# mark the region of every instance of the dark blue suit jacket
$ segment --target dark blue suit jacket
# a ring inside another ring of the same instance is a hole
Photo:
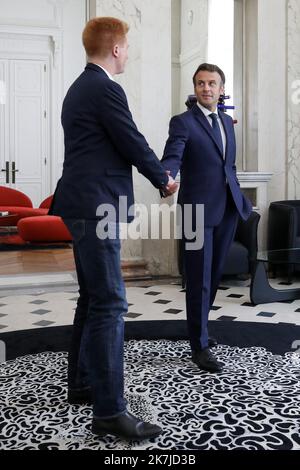
[[[118,219],[119,196],[128,196],[128,207],[134,203],[132,176],[132,165],[136,166],[139,172],[143,174],[157,189],[167,185],[168,178],[159,160],[150,148],[142,134],[137,130],[128,107],[126,96],[121,86],[110,79],[104,71],[95,64],[89,63],[83,72],[71,86],[64,100],[62,112],[62,123],[64,131],[65,151],[65,157],[62,177],[59,181],[54,196],[50,213],[66,218],[78,218],[95,219],[97,207],[101,204],[112,204],[115,208]],[[133,217],[128,217],[122,221],[130,221]]]
[[[178,204],[204,204],[204,221],[206,226],[215,226],[219,224],[224,214],[227,197],[227,181],[239,214],[245,220],[249,217],[252,207],[250,202],[241,192],[237,178],[235,162],[236,150],[235,137],[232,118],[219,110],[219,115],[225,130],[227,142],[225,160],[223,156],[223,149],[219,148],[218,144],[214,137],[212,128],[204,114],[199,107],[196,105],[186,112],[172,118],[170,122],[169,135],[165,148],[162,163],[165,169],[170,171],[174,179],[180,169],[181,180],[178,198]]]

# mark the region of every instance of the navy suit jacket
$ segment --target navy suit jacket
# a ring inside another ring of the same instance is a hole
[[[64,131],[65,157],[62,176],[58,183],[49,213],[58,215],[64,218],[76,218],[95,219],[97,208],[100,204],[112,204],[116,211],[117,220],[119,220],[119,196],[126,196],[130,207],[134,202],[132,175],[132,165],[136,166],[139,172],[143,174],[157,189],[167,185],[168,178],[159,160],[150,148],[142,134],[138,131],[128,107],[126,96],[121,86],[109,78],[105,72],[95,64],[89,63],[83,72],[71,86],[64,100],[62,112],[62,123]],[[122,217],[122,221],[130,221],[133,217]]]
[[[248,218],[252,209],[251,203],[241,192],[236,174],[235,160],[236,156],[236,144],[232,118],[219,110],[219,116],[223,124],[227,139],[225,159],[223,157],[223,151],[215,139],[212,128],[204,114],[198,106],[194,105],[191,109],[184,113],[173,117],[170,122],[169,135],[165,148],[162,163],[165,169],[170,171],[174,179],[180,169],[180,187],[178,197],[178,204],[204,204],[204,222],[206,226],[215,226],[219,224],[224,214],[227,197],[227,182],[238,212],[244,220]]]

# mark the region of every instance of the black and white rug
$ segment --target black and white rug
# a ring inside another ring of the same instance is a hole
[[[261,347],[241,348],[220,345],[214,350],[219,359],[226,364],[223,373],[216,375],[201,371],[191,362],[188,342],[164,340],[131,340],[126,343],[125,359],[126,363],[126,394],[132,412],[144,419],[160,424],[164,431],[162,435],[149,441],[129,442],[110,436],[102,438],[92,435],[90,428],[92,408],[88,406],[68,405],[66,398],[66,376],[67,356],[65,352],[46,352],[22,357],[0,364],[0,449],[85,449],[132,450],[136,449],[189,450],[219,449],[284,450],[300,449],[300,358],[298,354],[290,352],[283,356],[275,355]]]

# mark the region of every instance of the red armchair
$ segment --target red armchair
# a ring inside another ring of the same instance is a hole
[[[52,195],[48,196],[45,200],[43,200],[39,207],[39,208],[48,209],[48,211],[50,207],[52,202],[53,196],[54,195]]]
[[[71,235],[67,228],[60,217],[49,215],[43,215],[32,217],[22,218],[18,223],[18,231],[23,240],[31,242],[60,242],[71,241],[72,239]],[[40,210],[46,210],[48,213],[52,200],[53,196],[51,195],[44,200],[39,206]]]
[[[49,215],[44,216],[28,217],[20,220],[17,225],[19,234],[23,240],[31,242],[60,242],[71,241],[72,239],[71,235],[67,228],[60,217]]]
[[[10,219],[10,225],[16,225],[19,220],[25,217],[40,216],[48,214],[48,210],[45,206],[38,208],[33,208],[30,198],[20,191],[11,188],[0,186],[0,211],[8,211],[17,215]],[[8,224],[4,219],[2,222],[0,217],[0,226]]]
[[[53,242],[72,241],[71,235],[60,217],[47,215],[52,201],[53,195],[49,196],[40,204],[39,208],[33,208],[32,202],[29,197],[20,191],[11,188],[0,186],[0,211],[8,211],[17,215],[11,218],[9,223],[13,226],[17,225],[18,229],[18,233],[24,241],[33,242]],[[0,218],[0,226],[8,223]]]

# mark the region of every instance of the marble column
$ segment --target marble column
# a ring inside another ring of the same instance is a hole
[[[208,34],[208,0],[181,0],[181,40],[180,63],[180,102],[178,107],[182,113],[186,110],[185,103],[188,95],[194,93],[194,89],[192,79],[195,71],[200,64],[206,61],[207,56]]]
[[[286,52],[286,0],[259,0],[258,5],[258,86],[257,90],[258,96],[258,171],[273,173],[273,177],[269,184],[269,201],[285,199],[286,177],[286,91],[287,87],[286,74],[287,57]],[[251,70],[247,71],[251,76]]]
[[[125,91],[127,96],[129,105],[135,121],[139,128],[141,121],[141,62],[142,48],[141,39],[142,35],[141,26],[141,18],[140,1],[122,0],[97,0],[96,5],[96,16],[109,16],[116,17],[127,22],[130,26],[130,30],[128,36],[130,48],[129,49],[129,59],[126,66],[126,70],[124,74],[114,77],[117,82],[121,84]],[[130,265],[129,260],[134,264],[140,264],[142,260],[142,245],[141,240],[137,240],[133,243],[127,239],[122,242],[122,258],[123,264]],[[134,174],[135,180],[137,179],[136,174]]]
[[[288,172],[287,179],[287,199],[300,199],[300,57],[299,53],[300,49],[300,4],[299,0],[288,0],[288,15],[287,19],[288,25],[288,35],[287,39],[288,43],[288,97],[287,95],[288,102],[287,106],[288,118],[288,139],[287,168]]]

